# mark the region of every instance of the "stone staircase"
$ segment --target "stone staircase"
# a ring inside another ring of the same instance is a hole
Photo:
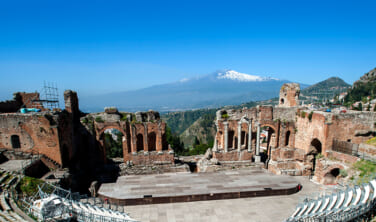
[[[361,221],[376,207],[376,180],[373,180],[368,183],[358,186],[352,187],[348,187],[345,189],[329,195],[321,196],[313,199],[307,200],[297,206],[295,211],[285,222],[300,221],[357,221],[357,220]]]

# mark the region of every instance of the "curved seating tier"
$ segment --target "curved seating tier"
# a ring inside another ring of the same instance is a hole
[[[349,221],[360,217],[370,211],[376,204],[376,180],[373,180],[368,183],[352,188],[348,187],[344,190],[334,193],[330,195],[320,196],[314,199],[307,200],[297,206],[294,212],[285,222],[300,221],[320,221],[325,219],[325,221]]]

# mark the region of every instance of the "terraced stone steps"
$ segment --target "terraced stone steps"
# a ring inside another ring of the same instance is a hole
[[[355,186],[354,188],[348,187],[345,190],[334,193],[330,195],[322,196],[315,199],[308,200],[298,205],[294,213],[286,220],[287,222],[298,221],[312,221],[315,219],[326,219],[326,221],[347,221],[361,216],[375,206],[376,202],[376,180],[372,180],[371,182],[364,184],[360,186]],[[338,220],[335,218],[339,218]]]

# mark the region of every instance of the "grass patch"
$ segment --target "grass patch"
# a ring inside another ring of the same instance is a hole
[[[24,195],[31,196],[35,194],[38,190],[38,185],[41,186],[44,182],[45,181],[35,178],[26,176],[24,177],[23,177],[18,185],[18,190],[22,192]]]
[[[356,170],[360,171],[359,177],[357,181],[357,184],[360,184],[368,182],[372,179],[374,179],[371,177],[374,177],[376,173],[376,163],[366,160],[361,160],[354,163],[353,168]]]
[[[371,145],[376,146],[376,137],[375,137],[373,138],[372,138],[367,141],[366,140],[366,144],[367,144]]]

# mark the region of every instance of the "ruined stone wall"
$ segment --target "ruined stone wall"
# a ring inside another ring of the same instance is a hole
[[[217,127],[216,140],[217,151],[224,151],[224,140],[225,126],[227,123],[228,141],[228,151],[234,150],[238,150],[238,142],[240,138],[241,144],[240,150],[248,149],[249,123],[252,123],[252,141],[251,150],[255,152],[257,134],[256,134],[258,122],[261,127],[269,127],[271,136],[275,139],[270,140],[269,146],[276,147],[282,146],[293,147],[295,144],[295,124],[294,126],[295,115],[297,108],[293,107],[293,108],[286,107],[280,108],[275,108],[271,106],[259,106],[248,109],[246,108],[239,110],[219,110],[217,113],[217,118],[216,123]],[[239,121],[241,124],[241,134],[239,134]]]
[[[363,143],[372,137],[375,130],[374,125],[376,117],[375,113],[371,112],[355,112],[338,114],[334,113],[328,113],[317,111],[313,112],[312,119],[310,121],[308,117],[309,113],[305,110],[305,118],[301,115],[303,111],[300,111],[300,113],[297,117],[296,128],[297,130],[295,138],[295,145],[297,148],[304,149],[308,154],[312,140],[316,138],[322,143],[322,153],[325,154],[325,152],[331,150],[334,140],[351,142],[357,144]]]
[[[103,139],[105,130],[113,128],[119,130],[123,135],[122,141],[123,143],[123,154],[124,162],[131,162],[134,164],[144,164],[148,165],[156,163],[166,162],[173,163],[174,161],[173,151],[170,149],[166,140],[166,124],[160,120],[159,113],[153,111],[132,113],[119,113],[116,108],[106,110],[111,110],[103,113],[98,113],[90,114],[91,117],[83,117],[87,119],[90,118],[94,123],[94,132],[99,145],[100,145],[105,160],[106,150]]]
[[[55,121],[58,118],[48,113],[40,114],[42,113],[30,113],[26,114],[14,113],[10,114],[4,114],[0,115],[0,147],[10,150],[15,150],[25,152],[45,154],[46,156],[60,164],[62,164],[60,153],[60,149],[59,132]],[[15,136],[19,138],[20,148],[13,148],[12,143],[12,136]]]
[[[300,85],[296,83],[286,83],[281,87],[279,97],[279,106],[282,107],[294,107],[299,105]]]
[[[10,113],[17,112],[22,108],[37,108],[42,110],[43,111],[48,110],[44,108],[41,102],[36,102],[40,100],[40,96],[38,92],[33,93],[19,92],[13,94],[13,99],[8,101],[0,102],[0,113]]]
[[[219,162],[224,161],[242,161],[249,160],[251,161],[254,155],[254,154],[249,152],[246,150],[242,150],[241,152],[237,152],[236,150],[225,153],[226,152],[213,152],[213,158],[216,158]]]
[[[295,122],[296,120],[296,113],[298,109],[297,107],[274,107],[273,110],[273,120],[279,120],[283,122]]]
[[[329,139],[331,142],[334,138],[341,141],[346,141],[358,144],[365,142],[374,136],[375,129],[376,113],[374,112],[356,112],[358,111],[352,112],[347,112],[349,113],[333,115],[332,120],[329,126]]]
[[[325,120],[326,120],[325,116],[320,113],[314,112],[311,120],[309,120],[307,111],[298,111],[296,126],[295,139],[295,147],[303,150],[307,153],[311,152],[310,151],[311,142],[315,139],[319,140],[322,145],[322,154],[328,149],[327,139],[328,133],[328,126]]]

